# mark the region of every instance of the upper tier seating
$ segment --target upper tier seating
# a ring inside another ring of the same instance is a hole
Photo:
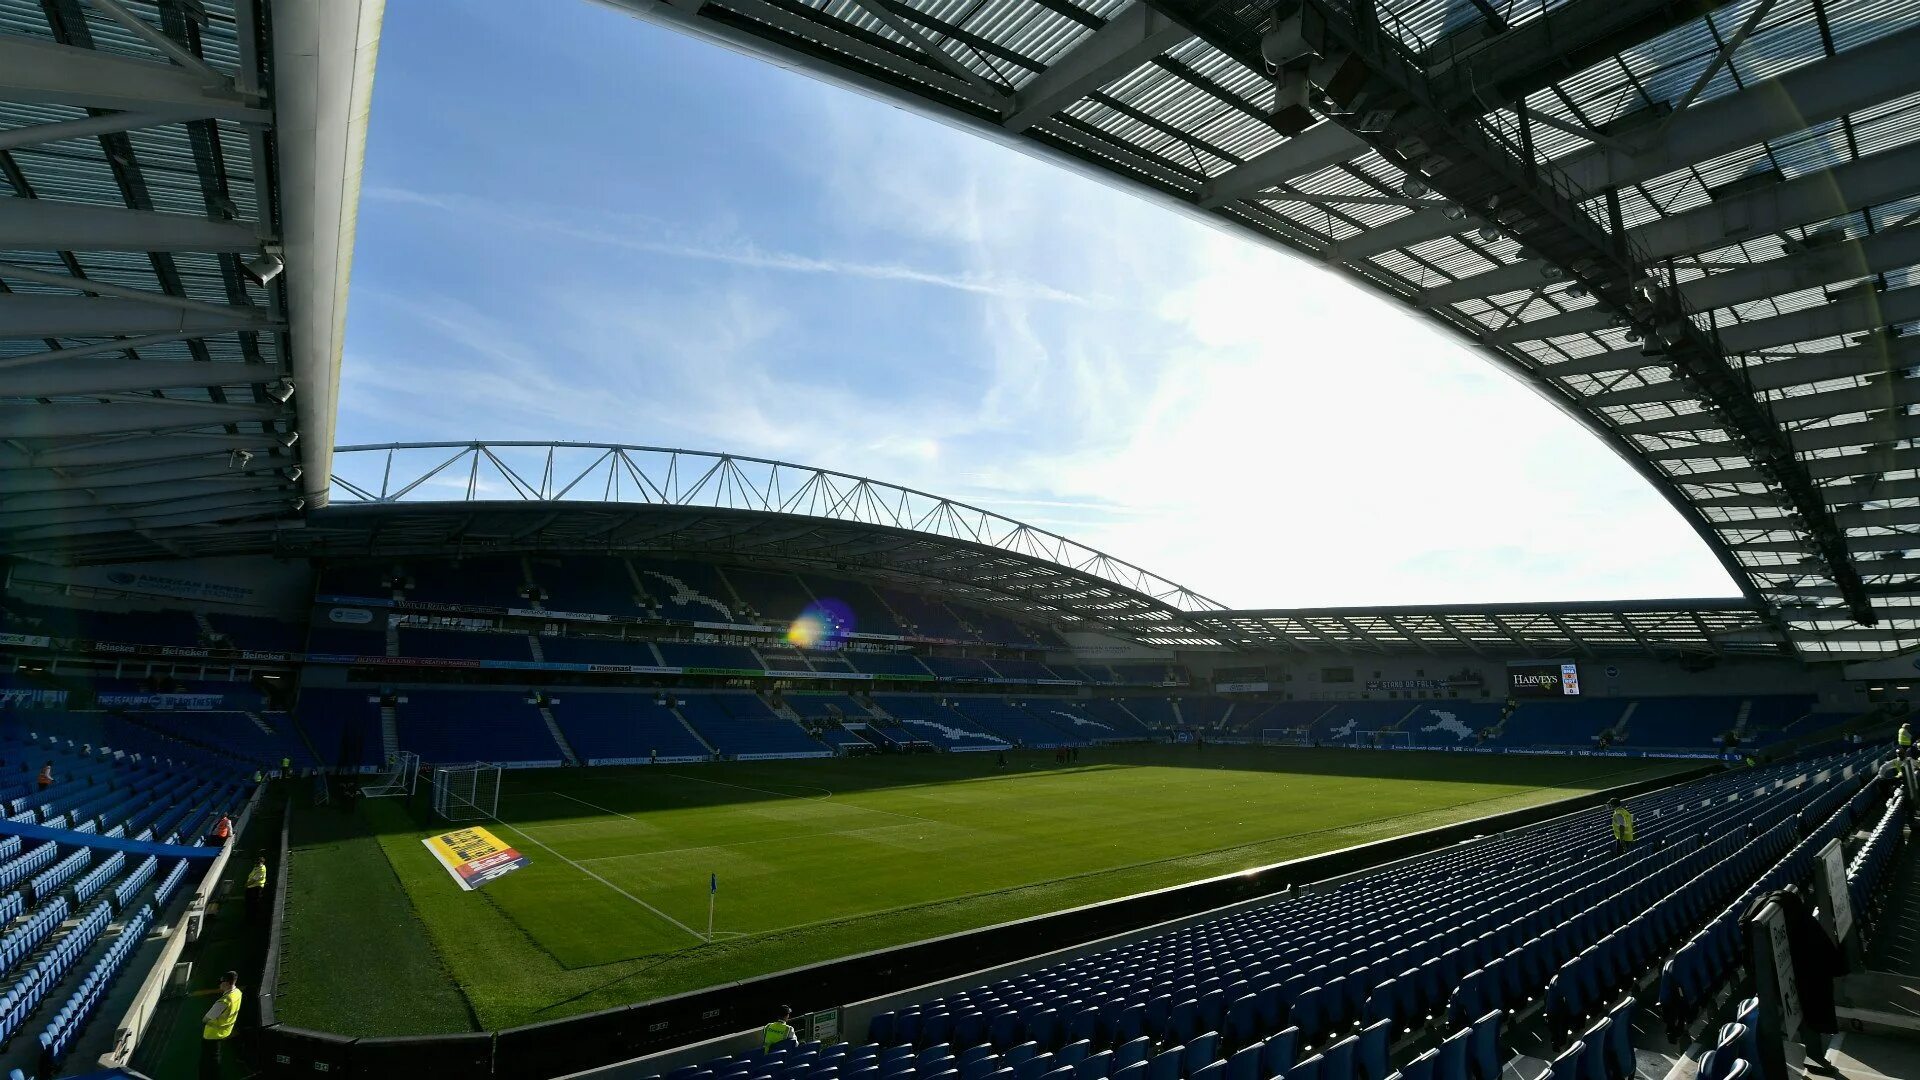
[[[1750,708],[1744,729],[1743,744],[1749,746],[1763,745],[1781,737],[1787,729],[1812,714],[1817,702],[1813,697],[1799,695],[1771,695],[1748,698]]]
[[[573,690],[556,692],[551,711],[577,756],[590,765],[628,764],[648,761],[650,754],[657,753],[660,761],[704,761],[711,755],[655,693],[643,692],[590,692]]]
[[[810,664],[797,649],[782,645],[757,645],[753,650],[759,657],[762,665],[769,671],[803,671],[814,670]]]
[[[1171,730],[1182,726],[1182,719],[1176,712],[1173,703],[1164,698],[1143,696],[1126,698],[1120,701],[1121,707],[1136,718],[1147,729],[1160,731]]]
[[[719,571],[732,587],[734,592],[748,608],[773,625],[783,625],[798,617],[815,603],[815,598],[795,575],[789,573],[749,570],[729,567]]]
[[[1180,699],[1180,712],[1189,725],[1207,729],[1220,728],[1227,715],[1231,703],[1220,698],[1208,697],[1189,697]]]
[[[1113,671],[1120,682],[1130,684],[1162,685],[1176,683],[1184,684],[1186,680],[1175,667],[1162,663],[1153,664],[1133,663],[1113,664]]]
[[[902,633],[949,640],[973,640],[974,636],[965,630],[953,612],[940,602],[928,597],[875,585],[873,590],[897,616],[903,627]]]
[[[313,654],[333,654],[349,656],[385,656],[387,651],[384,614],[375,614],[376,622],[372,628],[352,628],[336,625],[315,625],[309,628],[305,652]]]
[[[450,763],[482,761],[506,765],[560,765],[563,755],[526,692],[506,690],[455,690],[409,688],[400,693],[406,700],[396,708],[401,749],[416,752],[423,763]]]
[[[523,594],[526,584],[520,561],[517,557],[467,559],[456,561],[430,560],[407,564],[407,576],[413,584],[404,590],[406,599],[411,600],[493,607],[527,607],[529,602]]]
[[[697,563],[643,561],[635,559],[632,563],[647,594],[654,602],[661,618],[676,620],[729,623],[740,621],[734,613],[732,596],[713,566]]]
[[[392,567],[378,564],[345,564],[329,561],[322,570],[316,588],[316,595],[322,596],[331,595],[353,597],[390,598],[394,590],[384,582],[392,575]]]
[[[872,719],[871,714],[849,695],[836,693],[818,694],[789,692],[784,697],[785,704],[797,715],[806,720],[834,719],[867,722]]]
[[[1804,763],[1719,776],[1629,800],[1644,827],[1639,844],[1615,857],[1604,813],[1593,812],[1449,847],[1338,885],[1231,911],[1167,932],[881,1013],[868,1024],[868,1042],[829,1049],[805,1044],[722,1059],[675,1075],[680,1080],[745,1080],[761,1074],[803,1080],[829,1075],[1033,1079],[1058,1074],[1060,1080],[1242,1080],[1250,1076],[1379,1078],[1396,1065],[1429,1080],[1494,1080],[1508,1063],[1500,1043],[1502,1018],[1540,998],[1558,1032],[1586,1032],[1555,1059],[1552,1080],[1632,1076],[1632,1003],[1615,992],[1651,959],[1680,948],[1698,910],[1751,889],[1795,879],[1810,869],[1785,851],[1801,814],[1819,836],[1876,811],[1881,790]],[[1667,967],[1675,987],[1684,982],[1677,954]],[[1699,956],[1734,957],[1732,946]],[[1805,784],[1775,786],[1787,777],[1806,777]]]
[[[838,604],[851,614],[853,620],[852,631],[857,632],[897,635],[904,633],[904,627],[885,603],[873,590],[863,583],[813,574],[799,575],[812,594],[824,601]]]
[[[717,752],[725,756],[740,759],[795,756],[826,756],[831,753],[792,721],[777,714],[755,694],[748,692],[678,693],[681,714]]]
[[[604,556],[570,556],[563,559],[531,559],[531,565],[536,583],[547,594],[541,602],[544,608],[555,611],[637,616],[645,614],[645,609],[637,603],[635,587],[623,559]]]

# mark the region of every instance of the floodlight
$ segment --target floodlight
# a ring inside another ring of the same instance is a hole
[[[1490,225],[1484,225],[1478,231],[1478,236],[1484,242],[1492,242],[1498,239],[1499,234],[1497,230]]]
[[[297,431],[288,431],[277,435],[276,438],[283,448],[290,449],[298,443],[300,438],[300,433]]]
[[[1566,291],[1568,295],[1577,298],[1583,298],[1587,296],[1589,292],[1588,288],[1584,283],[1576,281],[1571,284]]]
[[[303,510],[306,504],[304,497],[294,497],[289,504],[291,509],[296,512]]]
[[[1409,176],[1404,181],[1401,187],[1402,193],[1409,198],[1418,199],[1423,198],[1431,193],[1431,188],[1417,177]]]
[[[1548,281],[1555,281],[1565,277],[1565,271],[1559,267],[1554,265],[1548,264],[1542,268],[1541,273],[1542,277]]]
[[[264,286],[282,273],[285,267],[284,260],[276,253],[270,250],[263,250],[259,255],[241,261],[240,266],[246,277],[255,284]]]
[[[298,465],[285,467],[279,470],[280,474],[286,481],[291,482],[299,480],[302,474],[302,470]]]
[[[284,377],[267,386],[266,393],[277,402],[286,403],[293,395],[295,391],[295,384],[289,379]]]
[[[1627,341],[1634,343],[1640,342],[1643,338],[1642,332],[1636,327],[1634,328],[1629,328],[1624,336]]]
[[[1464,220],[1467,215],[1465,208],[1456,204],[1450,204],[1442,210],[1443,215],[1449,220],[1458,221]]]

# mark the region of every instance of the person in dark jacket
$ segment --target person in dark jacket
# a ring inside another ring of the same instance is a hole
[[[1822,1070],[1832,1070],[1825,1051],[1831,1038],[1838,1030],[1834,988],[1835,981],[1847,971],[1844,955],[1815,916],[1799,887],[1791,886],[1762,897],[1750,910],[1757,913],[1769,900],[1777,902],[1784,914],[1792,958],[1793,976],[1802,1012],[1799,1040],[1806,1049],[1808,1062]]]

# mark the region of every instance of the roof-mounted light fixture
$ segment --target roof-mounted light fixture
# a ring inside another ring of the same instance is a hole
[[[285,264],[277,246],[265,246],[258,255],[242,260],[240,266],[247,278],[255,284],[263,286],[279,276],[285,270]]]

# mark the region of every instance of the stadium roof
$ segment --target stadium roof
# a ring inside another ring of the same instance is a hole
[[[1610,603],[1451,605],[1205,612],[1188,615],[1190,622],[1220,639],[1247,647],[1304,652],[1455,654],[1505,657],[1749,656],[1791,655],[1793,645],[1750,604],[1739,599],[1693,599]]]
[[[1157,645],[1218,644],[1181,622],[1181,612],[1217,608],[1220,604],[1148,571],[1049,531],[956,501],[875,480],[768,459],[664,448],[590,443],[480,442],[347,446],[335,450],[334,499],[329,507],[309,514],[304,528],[280,532],[274,550],[282,554],[347,558],[544,550],[655,552],[741,559],[886,580],[1028,615],[1064,629],[1097,631]]]
[[[1286,1],[1129,0],[605,0],[643,17],[895,101],[1140,191],[1208,220],[1321,263],[1440,322],[1585,424],[1652,481],[1713,547],[1750,602],[1809,632],[1795,637],[1802,653],[1891,651],[1920,632],[1920,379],[1919,318],[1920,194],[1920,0],[1748,0],[1677,5],[1669,0],[1553,0],[1524,6],[1473,0]]]
[[[262,0],[0,0],[0,244],[0,551],[83,558],[98,543],[134,558],[199,553],[201,537],[243,528],[268,528],[326,497],[346,290],[379,0],[273,0],[270,21]]]

